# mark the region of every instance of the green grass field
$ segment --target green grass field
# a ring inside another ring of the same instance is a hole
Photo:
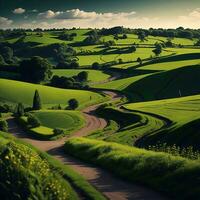
[[[199,194],[199,186],[196,184],[199,183],[198,176],[200,168],[199,161],[192,161],[184,158],[172,156],[168,154],[164,153],[158,153],[154,152],[118,144],[82,138],[75,138],[68,140],[65,144],[65,149],[66,153],[70,154],[78,158],[90,163],[95,164],[109,170],[117,176],[123,177],[123,179],[128,180],[134,183],[144,184],[158,191],[162,192],[166,194],[170,197],[177,199],[194,199],[198,198]]]
[[[53,74],[55,75],[62,76],[70,77],[75,76],[79,73],[83,71],[89,72],[88,73],[88,81],[93,82],[97,82],[104,81],[110,78],[110,75],[107,74],[102,72],[103,71],[93,70],[83,70],[79,69],[75,70],[73,69],[60,69],[58,70],[53,70]]]
[[[192,146],[199,150],[199,141],[200,141],[198,124],[200,119],[200,108],[199,110],[200,102],[200,98],[199,94],[194,96],[191,96],[179,98],[169,99],[157,101],[153,101],[142,103],[137,103],[125,105],[124,107],[130,110],[138,111],[152,114],[156,114],[158,118],[161,116],[168,119],[173,123],[169,126],[162,130],[158,133],[153,133],[149,135],[142,141],[145,145],[159,141],[166,142],[170,144],[176,144],[180,146]]]
[[[65,134],[65,135],[70,134],[81,128],[85,125],[85,121],[83,117],[80,112],[76,111],[69,111],[49,110],[40,110],[42,111],[38,111],[32,112],[33,115],[38,118],[41,124],[41,126],[34,128],[30,129],[37,134],[49,136],[54,136],[53,129],[57,128],[62,129],[64,130]]]
[[[62,107],[66,107],[67,105],[68,100],[72,98],[76,98],[79,102],[80,103],[80,107],[78,108],[82,108],[88,105],[104,101],[105,97],[97,93],[92,92],[88,91],[79,90],[61,89],[40,85],[16,81],[4,79],[0,79],[0,101],[3,102],[7,102],[17,104],[15,103],[21,102],[26,106],[32,106],[33,96],[36,89],[39,91],[43,105],[44,108],[48,108],[56,105],[61,104]],[[90,97],[92,98],[90,101]]]

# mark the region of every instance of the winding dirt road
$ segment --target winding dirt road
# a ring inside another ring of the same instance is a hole
[[[159,194],[145,187],[136,185],[134,184],[128,183],[114,176],[108,172],[96,167],[78,160],[64,153],[63,148],[64,143],[67,139],[67,137],[54,141],[40,141],[33,138],[22,130],[15,122],[14,118],[9,118],[8,120],[9,128],[9,132],[15,136],[33,145],[39,149],[47,152],[51,155],[65,164],[69,166],[86,178],[89,182],[101,192],[109,199],[114,200],[164,200],[166,199]],[[102,129],[108,124],[104,119],[96,117],[93,112],[99,107],[99,105],[95,105],[87,108],[83,110],[83,114],[86,120],[86,126],[81,129],[75,133],[74,133],[72,137],[78,137],[87,135],[90,132],[95,130]],[[117,100],[122,97],[113,92],[104,92],[107,94],[114,100]]]

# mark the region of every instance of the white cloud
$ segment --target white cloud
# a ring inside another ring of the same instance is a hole
[[[41,18],[50,19],[88,19],[105,18],[112,18],[129,17],[133,17],[135,14],[135,12],[129,12],[111,13],[99,13],[92,11],[94,12],[89,12],[77,9],[71,9],[73,10],[59,11],[55,12],[51,10],[45,11],[47,12],[40,13],[37,15]]]
[[[177,25],[179,22],[180,26],[184,26],[194,28],[199,28],[200,12],[200,8],[197,8],[191,11],[186,15],[179,16],[177,21]]]
[[[13,22],[14,21],[7,19],[9,18],[1,17],[0,15],[0,27],[5,28],[6,28],[12,24]]]
[[[13,10],[13,13],[16,14],[21,14],[25,13],[26,10],[22,8],[17,8]]]

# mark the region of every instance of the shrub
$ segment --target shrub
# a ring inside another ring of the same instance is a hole
[[[24,107],[22,103],[18,103],[15,109],[15,115],[18,117],[20,117],[24,115]]]
[[[59,128],[55,128],[53,131],[54,134],[56,135],[60,135],[64,134],[64,130]]]
[[[69,108],[73,110],[76,110],[74,109],[78,108],[79,104],[77,100],[75,99],[70,99],[68,102]]]
[[[37,118],[33,115],[29,114],[28,119],[27,117],[27,122],[32,128],[39,127],[41,124],[38,118]]]
[[[92,64],[92,68],[95,69],[99,69],[100,68],[100,64],[97,62],[95,62]]]
[[[2,131],[7,132],[8,130],[8,124],[5,120],[1,119],[0,120],[0,131]]]

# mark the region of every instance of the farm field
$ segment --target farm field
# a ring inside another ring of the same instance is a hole
[[[0,177],[0,185],[6,185],[6,189],[0,187],[0,194],[7,194],[11,200],[15,194],[21,199],[70,200],[86,199],[93,200],[129,200],[151,199],[158,200],[175,199],[179,200],[198,199],[200,194],[199,182],[200,134],[200,29],[196,29],[180,27],[175,29],[155,28],[144,29],[117,27],[110,28],[68,28],[6,29],[0,30],[0,158],[0,168],[4,173]],[[67,20],[71,20],[67,26],[86,20],[84,27],[88,27],[87,22],[96,24],[103,15],[105,22],[110,16],[114,17],[120,15],[119,19],[128,18],[132,19],[137,13],[97,12],[87,11],[76,9],[63,11],[50,9],[44,12],[18,9],[12,11],[14,17],[17,12],[23,12],[18,17],[28,18],[37,15],[39,20],[50,20],[45,26],[55,26],[54,21],[65,24]],[[0,17],[0,22],[7,20]],[[144,19],[146,24],[150,19]],[[16,23],[12,20],[6,23]],[[34,187],[37,181],[38,188]],[[160,19],[152,19],[152,22]]]
[[[65,70],[60,69],[58,70],[53,70],[53,74],[55,75],[62,76],[70,77],[74,76],[83,71],[86,71],[88,74],[88,81],[91,82],[96,82],[105,81],[110,78],[110,75],[107,74],[101,71],[95,70],[82,70],[78,69],[78,70],[69,69]]]
[[[53,111],[45,110],[41,110],[43,111],[33,112],[31,113],[39,120],[41,124],[39,127],[33,128],[31,130],[38,134],[45,135],[53,136],[54,134],[53,130],[57,128],[57,129],[61,129],[64,130],[65,134],[70,134],[78,130],[84,126],[85,124],[84,118],[83,117],[80,112],[76,111],[61,111],[57,110]]]
[[[17,81],[8,80],[4,79],[0,79],[0,97],[1,101],[6,102],[13,103],[15,104],[19,102],[25,103],[23,104],[27,106],[32,106],[32,100],[34,93],[36,89],[41,93],[41,98],[45,109],[59,104],[63,107],[67,106],[67,101],[71,98],[76,98],[79,100],[80,104],[80,108],[86,107],[85,106],[104,101],[104,97],[101,95],[93,92],[80,90],[72,90],[60,89],[46,86],[33,84]]]

